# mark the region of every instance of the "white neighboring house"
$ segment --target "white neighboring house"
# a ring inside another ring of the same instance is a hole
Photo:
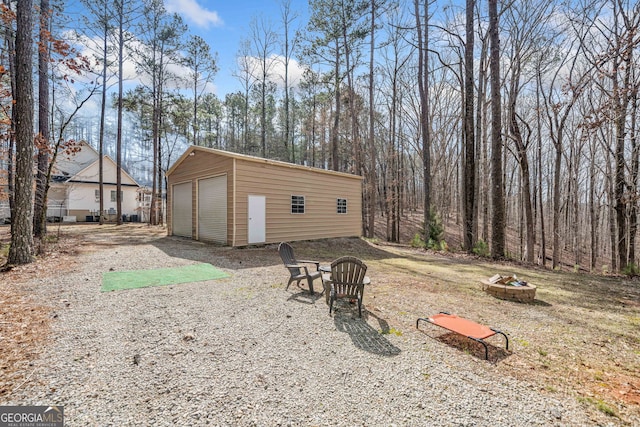
[[[72,154],[60,153],[55,162],[48,194],[47,217],[68,221],[86,222],[99,220],[99,153],[83,140],[78,147],[78,151]],[[103,214],[107,221],[116,221],[116,193],[117,169],[115,161],[105,154],[103,160]],[[140,220],[137,196],[140,185],[122,168],[121,181],[122,213],[126,221],[136,221]]]

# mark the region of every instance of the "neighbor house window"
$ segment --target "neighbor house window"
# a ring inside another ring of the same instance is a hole
[[[116,191],[114,190],[113,189],[110,193],[111,202],[116,202]],[[123,200],[123,193],[124,192],[120,191],[120,199]]]
[[[99,202],[100,198],[100,193],[98,189],[96,189],[95,192],[95,201],[98,202]]]
[[[340,214],[346,214],[347,212],[347,200],[345,199],[338,198],[337,201],[337,213]]]
[[[305,212],[305,198],[304,196],[300,196],[292,195],[291,198],[291,213],[294,214],[304,214]]]

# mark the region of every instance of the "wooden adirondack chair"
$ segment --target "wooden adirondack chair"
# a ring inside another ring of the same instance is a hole
[[[331,265],[330,287],[330,293],[329,302],[331,315],[334,302],[341,298],[355,299],[358,303],[359,318],[361,317],[363,296],[365,285],[369,284],[370,280],[365,275],[367,270],[367,266],[360,259],[349,256],[345,256],[333,261]]]
[[[278,247],[279,254],[286,268],[289,270],[290,276],[287,286],[287,290],[294,280],[299,285],[301,281],[306,279],[308,284],[310,293],[314,295],[313,285],[313,281],[317,279],[322,279],[322,272],[319,271],[320,263],[316,261],[306,260],[296,260],[293,249],[287,242],[281,242]],[[304,264],[314,264],[316,267],[316,271],[309,271],[309,267]]]

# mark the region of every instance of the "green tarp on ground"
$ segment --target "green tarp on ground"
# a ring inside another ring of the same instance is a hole
[[[158,286],[212,280],[228,277],[230,275],[206,263],[170,268],[115,272],[107,272],[103,273],[101,292],[105,292],[117,290],[131,289],[154,286]]]

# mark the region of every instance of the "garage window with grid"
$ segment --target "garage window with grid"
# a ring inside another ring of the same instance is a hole
[[[337,201],[337,213],[340,214],[347,214],[347,199],[338,198]]]
[[[304,214],[305,212],[305,196],[293,195],[291,197],[291,213],[294,214]]]

